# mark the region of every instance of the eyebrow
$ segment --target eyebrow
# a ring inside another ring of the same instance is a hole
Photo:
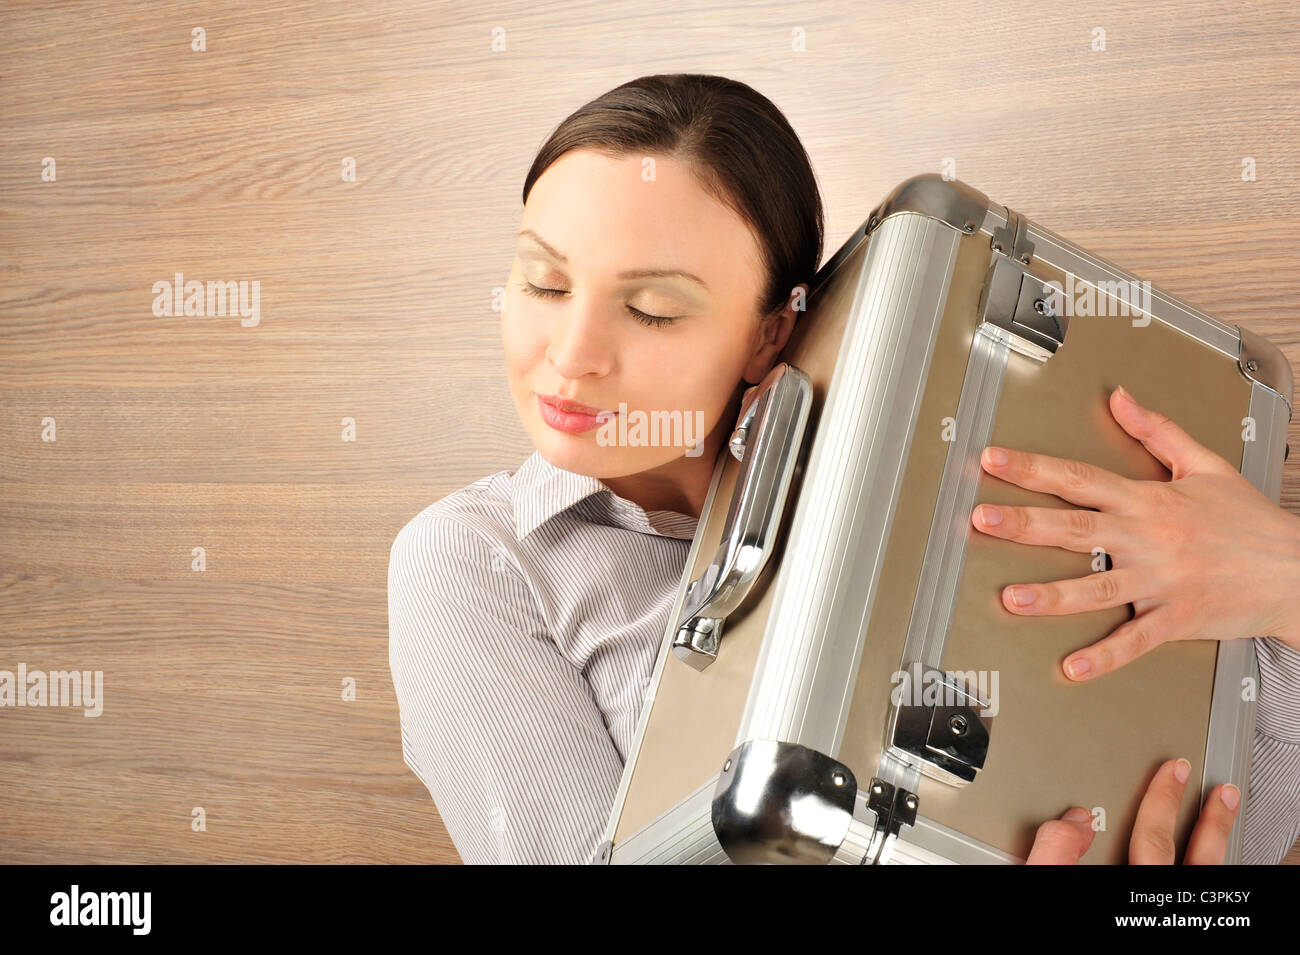
[[[690,272],[677,269],[637,269],[620,272],[617,277],[622,279],[683,277],[696,283],[706,290],[709,288],[702,278]],[[556,260],[562,263],[567,263],[568,259],[531,229],[520,230],[517,237],[527,237],[531,239]]]

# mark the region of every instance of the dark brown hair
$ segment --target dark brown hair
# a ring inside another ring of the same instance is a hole
[[[588,102],[561,122],[538,151],[522,186],[525,205],[536,179],[570,149],[587,148],[613,156],[653,154],[678,158],[688,163],[702,186],[746,221],[756,234],[769,279],[759,298],[760,314],[766,317],[785,305],[794,286],[812,280],[821,259],[824,226],[822,200],[806,150],[781,112],[771,101],[744,83],[719,76],[703,74],[657,74],[629,81]]]

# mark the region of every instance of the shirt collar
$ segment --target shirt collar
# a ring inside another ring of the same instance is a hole
[[[693,538],[698,524],[697,519],[689,515],[668,511],[645,512],[640,506],[619,496],[598,478],[572,472],[553,466],[539,451],[535,451],[516,471],[511,480],[511,495],[516,534],[521,541],[543,524],[564,511],[574,509],[576,514],[594,522],[611,524],[640,532],[689,540]]]

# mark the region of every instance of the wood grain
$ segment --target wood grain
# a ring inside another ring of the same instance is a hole
[[[506,280],[526,167],[551,127],[587,99],[638,74],[686,71],[724,73],[753,85],[783,109],[812,155],[826,203],[828,256],[894,183],[954,158],[958,178],[1219,317],[1270,336],[1300,365],[1294,214],[1300,9],[1272,0],[1243,14],[1214,3],[1010,4],[972,22],[966,4],[915,2],[727,5],[401,2],[7,4],[0,14],[3,112],[0,116],[0,441],[0,665],[104,670],[104,715],[50,708],[0,712],[0,862],[459,861],[424,787],[403,764],[387,658],[386,565],[395,532],[425,505],[485,474],[519,464],[532,450],[504,383],[492,290]],[[246,329],[236,316],[154,317],[152,285],[179,272],[189,279],[260,282],[260,324]],[[1300,454],[1288,462],[1282,503],[1300,514]],[[470,393],[480,412],[451,422],[434,409]],[[190,570],[193,547],[206,548],[207,570]],[[41,441],[43,418],[56,419],[57,442]],[[1244,156],[1256,159],[1257,181],[1241,181]],[[341,181],[343,157],[356,159],[356,182]],[[1106,29],[1106,51],[1089,50],[1095,26]],[[206,30],[206,52],[190,50],[193,28]],[[340,440],[344,417],[356,420],[357,441]],[[191,831],[191,811],[204,807],[207,831]],[[45,156],[57,160],[57,181],[40,178]],[[491,50],[492,28],[505,29],[506,50]],[[342,679],[358,685],[356,702],[341,700]]]

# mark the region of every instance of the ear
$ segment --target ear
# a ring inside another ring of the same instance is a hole
[[[801,283],[792,290],[785,306],[778,311],[761,318],[756,329],[754,350],[743,374],[744,380],[752,385],[761,381],[776,363],[778,357],[787,344],[799,315],[806,309],[807,283]]]

